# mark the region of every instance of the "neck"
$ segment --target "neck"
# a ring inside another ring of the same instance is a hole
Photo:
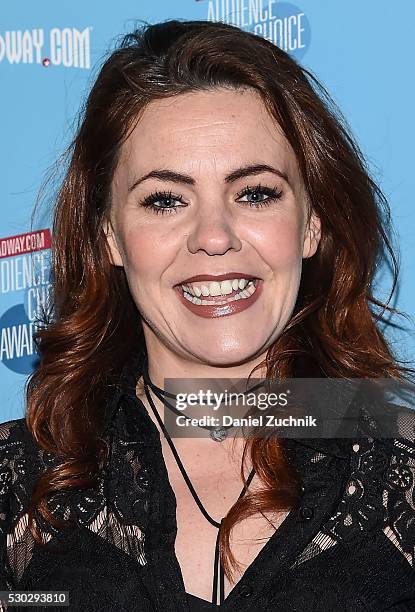
[[[259,355],[245,362],[233,364],[225,364],[221,365],[204,363],[199,360],[185,357],[168,349],[158,341],[153,343],[150,339],[150,342],[146,341],[148,360],[148,372],[151,382],[161,389],[165,389],[165,379],[233,379],[247,379],[252,372],[253,378],[266,378],[266,369],[264,365],[258,368],[253,372],[255,367],[260,366],[265,360],[266,356],[266,352]]]

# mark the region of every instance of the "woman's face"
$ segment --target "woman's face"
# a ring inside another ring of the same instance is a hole
[[[293,151],[256,91],[221,89],[190,93],[150,103],[123,147],[112,184],[112,203],[109,223],[105,227],[114,265],[124,266],[131,293],[142,316],[147,349],[156,351],[170,349],[182,358],[206,364],[223,366],[243,363],[262,355],[281,333],[289,320],[297,298],[303,258],[314,255],[320,238],[319,219],[314,215],[306,226],[307,198]],[[257,279],[243,290],[243,280]]]

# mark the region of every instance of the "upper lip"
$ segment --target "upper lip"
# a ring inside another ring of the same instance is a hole
[[[201,274],[193,276],[179,282],[178,285],[183,285],[194,282],[203,281],[213,282],[214,281],[218,282],[229,279],[254,279],[259,278],[254,275],[250,273],[246,272],[228,272],[230,273],[216,275],[208,274]]]

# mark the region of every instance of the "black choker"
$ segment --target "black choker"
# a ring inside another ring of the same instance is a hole
[[[165,398],[168,397],[175,401],[176,401],[176,395],[169,393],[155,385],[150,379],[148,371],[148,358],[145,354],[143,365],[143,372],[142,372],[144,384],[151,388],[154,393],[164,405],[168,408],[175,414],[183,417],[183,413],[169,403]],[[228,430],[232,428],[234,425],[211,427],[210,426],[198,425],[198,427],[209,431],[210,438],[217,442],[221,442],[228,437]],[[262,386],[262,382],[260,384],[253,387],[250,391],[252,391]],[[184,417],[185,419],[190,420],[190,417]],[[148,396],[147,390],[146,395]]]
[[[151,381],[148,374],[148,368],[147,357],[146,355],[143,367],[144,390],[147,398],[161,429],[163,432],[175,458],[186,483],[195,501],[203,515],[212,525],[218,529],[215,546],[213,579],[212,588],[212,604],[216,606],[218,601],[218,589],[219,591],[219,603],[222,604],[225,598],[225,579],[224,570],[221,559],[219,542],[223,518],[219,522],[215,520],[208,514],[196,492],[187,473],[170,436],[167,431],[160,417],[149,392],[148,388],[149,386],[161,401],[165,405],[176,413],[181,414],[175,407],[171,406],[165,401],[164,395],[173,399],[177,396],[168,393],[154,385]],[[255,474],[255,470],[253,467],[250,473],[244,484],[238,499],[244,496]],[[210,434],[213,440],[222,441],[228,435],[225,427],[225,436],[221,437],[216,433],[218,428],[205,428],[210,430]]]
[[[154,393],[165,406],[178,416],[184,416],[175,406],[173,406],[164,398],[168,397],[176,401],[176,395],[169,393],[155,385],[151,380],[148,373],[148,359],[146,355],[145,357],[143,365],[143,378],[144,384],[151,388]],[[228,431],[226,431],[232,427],[232,425],[225,427],[213,427],[198,425],[199,427],[209,431],[209,434],[213,441],[221,442],[228,437]],[[190,420],[189,416],[184,418]],[[148,396],[147,391],[146,394]]]

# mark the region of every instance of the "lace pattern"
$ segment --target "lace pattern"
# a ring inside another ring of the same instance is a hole
[[[111,464],[108,469],[111,478],[102,477],[96,488],[68,493],[57,493],[50,498],[48,505],[52,514],[58,518],[71,519],[78,525],[86,527],[132,557],[142,566],[147,563],[144,549],[145,531],[138,525],[147,524],[148,500],[148,471],[143,467],[135,451],[126,440],[118,439],[112,443]],[[58,463],[55,458],[30,442],[24,421],[16,420],[0,425],[0,536],[5,542],[6,559],[3,559],[5,587],[12,589],[19,583],[31,559],[35,542],[28,526],[27,506],[36,477],[43,470]],[[43,541],[48,543],[60,530],[44,521],[40,515],[35,515]]]
[[[415,455],[415,441],[405,438],[390,440],[361,438],[351,441],[350,462],[341,498],[337,508],[292,564],[292,569],[341,543],[347,545],[381,530],[408,563],[413,568],[415,545],[415,491],[414,487]],[[147,565],[147,551],[152,531],[164,531],[171,536],[171,524],[163,519],[160,500],[154,505],[154,483],[158,477],[152,466],[155,448],[146,428],[140,429],[138,413],[134,413],[132,404],[125,402],[117,413],[118,419],[111,432],[111,453],[109,465],[96,488],[67,494],[58,493],[50,500],[49,508],[58,517],[72,517],[77,524],[87,528],[129,555],[142,566]],[[45,468],[56,463],[56,459],[36,446],[28,433],[24,420],[20,419],[0,425],[0,536],[6,543],[2,547],[3,561],[0,576],[6,588],[13,589],[19,584],[32,557],[34,542],[27,524],[27,506],[36,477]],[[322,451],[309,453],[309,463],[315,473],[324,473],[326,463],[330,458]],[[45,542],[57,534],[54,527],[38,522]]]
[[[396,439],[394,443],[392,460],[388,467],[386,478],[386,487],[384,493],[383,501],[390,524],[388,524],[386,533],[413,567],[415,554],[415,489],[414,485],[415,463],[415,442],[404,439]]]
[[[414,485],[415,463],[415,443],[407,439],[378,439],[368,438],[353,441],[350,465],[350,475],[346,483],[340,503],[337,510],[297,558],[292,566],[293,568],[341,542],[349,545],[358,538],[370,537],[377,529],[381,529],[412,567],[414,567],[415,539],[415,490]],[[313,463],[324,460],[324,456],[319,453],[310,458]]]

